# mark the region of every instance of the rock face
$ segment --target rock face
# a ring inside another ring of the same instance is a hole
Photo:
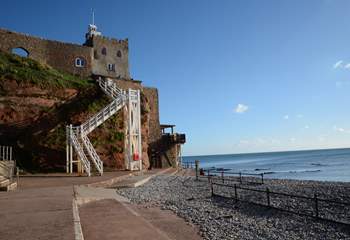
[[[112,101],[102,91],[93,79],[83,78],[59,71],[49,66],[28,58],[24,58],[9,54],[0,51],[0,145],[10,145],[14,147],[15,158],[19,167],[26,170],[46,172],[53,171],[64,171],[66,163],[66,126],[70,124],[75,126],[82,124]],[[127,120],[124,108],[88,135],[103,162],[106,169],[125,169],[125,162],[124,158],[125,150],[124,142]],[[157,89],[142,86],[140,81],[130,80],[114,79],[119,88],[126,90],[130,88],[140,90],[141,94],[142,159],[145,169],[149,168],[148,147],[159,140],[161,135],[159,120],[158,101],[158,94]]]
[[[22,84],[12,80],[2,80],[0,83],[0,89],[4,90],[0,96],[0,145],[10,145],[14,146],[15,156],[19,166],[29,171],[60,171],[64,170],[65,164],[65,156],[66,136],[65,127],[69,124],[78,125],[84,122],[95,113],[101,109],[111,101],[94,85],[87,89],[75,89],[71,88],[55,89],[43,89],[32,84],[26,83]],[[121,169],[125,169],[124,152],[124,129],[125,119],[122,110],[88,135],[105,165],[105,170]],[[144,169],[149,167],[148,153],[150,117],[149,104],[149,99],[142,93],[142,135],[143,157]]]

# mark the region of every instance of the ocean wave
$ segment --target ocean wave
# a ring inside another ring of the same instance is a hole
[[[254,171],[264,171],[272,169],[270,168],[258,168],[254,169]]]
[[[311,165],[316,166],[331,166],[329,164],[315,163],[311,163]]]
[[[321,172],[321,170],[319,169],[315,169],[317,170],[302,170],[296,171],[298,170],[282,171],[273,171],[263,172],[264,175],[274,174],[285,173],[310,173]]]

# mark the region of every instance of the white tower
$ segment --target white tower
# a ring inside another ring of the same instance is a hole
[[[88,33],[86,35],[86,39],[87,39],[95,35],[98,36],[102,35],[100,34],[102,33],[97,31],[97,26],[95,25],[95,21],[94,21],[95,19],[94,10],[92,10],[92,24],[89,24],[88,29]]]

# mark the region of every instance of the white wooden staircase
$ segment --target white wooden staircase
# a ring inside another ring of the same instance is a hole
[[[67,172],[72,173],[73,171],[73,162],[81,163],[82,167],[89,177],[91,174],[91,168],[90,161],[93,163],[96,169],[101,176],[103,173],[103,163],[100,158],[96,152],[87,135],[107,120],[121,109],[126,103],[126,96],[125,92],[118,88],[116,84],[112,81],[107,79],[99,79],[98,83],[101,88],[105,94],[112,98],[112,102],[105,107],[81,125],[73,127],[72,125],[67,126]],[[75,161],[73,159],[73,148],[78,156],[79,160]]]

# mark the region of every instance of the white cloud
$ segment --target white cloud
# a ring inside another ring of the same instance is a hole
[[[333,65],[334,70],[335,69],[342,67],[343,61],[341,60],[337,62]]]
[[[286,120],[290,119],[289,118],[289,115],[285,115],[283,118]]]
[[[249,107],[246,105],[242,104],[238,104],[236,108],[235,107],[235,112],[238,113],[243,113],[247,111]]]
[[[333,128],[334,131],[342,133],[350,133],[350,130],[347,130],[341,127],[336,127],[338,126],[334,125]]]
[[[307,125],[304,126],[305,129],[309,129],[309,126]]]
[[[347,63],[341,60],[337,62],[333,65],[333,69],[350,69],[350,62],[347,62]]]
[[[305,117],[301,114],[297,114],[297,118],[302,118]]]
[[[297,139],[293,137],[291,138],[290,139],[291,142],[295,142],[296,140]]]

